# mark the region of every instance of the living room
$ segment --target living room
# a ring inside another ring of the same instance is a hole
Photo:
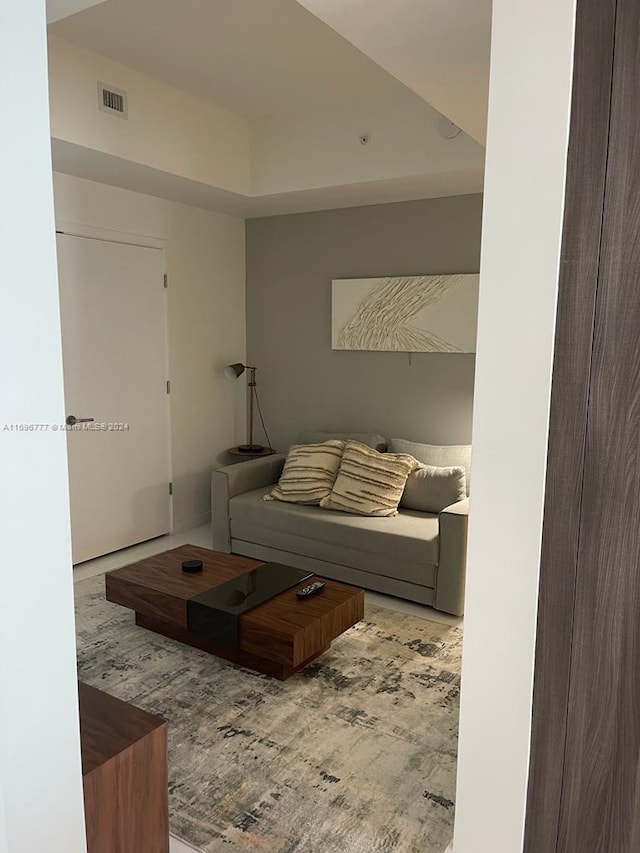
[[[125,53],[120,7],[103,4],[50,27],[49,49],[52,137],[57,228],[69,235],[104,238],[117,231],[119,239],[163,247],[168,278],[167,309],[174,531],[179,532],[209,521],[209,470],[223,451],[243,441],[245,408],[241,394],[223,378],[224,364],[253,358],[257,365],[265,416],[275,448],[282,449],[303,429],[365,426],[377,408],[388,423],[372,424],[370,430],[421,440],[412,424],[423,423],[433,442],[468,443],[470,436],[473,357],[437,358],[445,371],[431,369],[419,354],[410,369],[405,356],[354,355],[340,360],[347,374],[336,376],[326,325],[331,279],[421,273],[478,273],[479,259],[483,148],[463,132],[449,140],[440,133],[441,115],[293,1],[276,17],[274,5],[255,4],[262,12],[247,36],[242,7],[224,3],[207,13],[218,23],[218,42],[227,44],[227,64],[210,70],[207,40],[196,68],[192,43],[190,74],[194,81],[209,75],[225,100],[245,109],[251,121],[87,49],[87,42],[119,56]],[[336,231],[350,220],[351,249],[331,240],[341,257],[320,272],[317,259],[306,267],[300,286],[284,294],[273,280],[265,289],[252,259],[264,225],[251,223],[263,213],[353,208],[350,214],[278,221],[307,229],[308,243],[328,223]],[[147,15],[143,4],[127,4],[128,57],[140,65],[148,54],[166,57],[169,46],[192,38],[200,17],[181,14],[182,40],[170,39],[176,21],[156,22],[153,39],[143,31]],[[315,291],[306,382],[286,387],[287,377],[301,362],[283,335],[303,334],[311,287]],[[130,103],[143,105],[123,119],[98,110],[97,80],[127,93]],[[378,408],[375,401],[380,365],[399,365],[386,390],[397,398]],[[359,382],[365,382],[361,400],[372,409],[362,416],[348,399],[355,364]],[[433,201],[359,212],[360,205],[429,199]],[[268,347],[268,326],[286,313],[291,318]],[[238,64],[247,68],[242,92],[231,71]],[[305,63],[291,76],[300,42],[305,45]],[[326,422],[327,391],[332,385],[333,425]],[[259,104],[244,105],[254,89],[264,94]],[[295,423],[285,400],[300,399]],[[413,393],[416,372],[424,384],[422,395]],[[329,78],[325,66],[327,54],[336,68]],[[323,284],[315,287],[309,276],[321,276]],[[268,306],[264,324],[255,323]],[[187,59],[172,57],[172,68]]]
[[[145,352],[156,351],[149,321],[157,297],[150,282],[144,312],[129,333],[101,296],[132,321],[138,309],[128,299],[141,282],[125,280],[134,252],[155,256],[164,256],[169,394],[169,497],[154,494],[167,468],[147,429],[134,450],[111,450],[108,435],[68,435],[80,680],[169,720],[170,817],[172,833],[198,849],[213,850],[217,840],[245,849],[258,842],[277,850],[284,815],[306,827],[304,835],[289,829],[288,845],[331,849],[331,835],[353,850],[381,843],[408,850],[421,845],[441,852],[452,836],[464,565],[445,566],[446,543],[440,543],[442,583],[435,589],[432,551],[438,532],[405,532],[369,545],[354,570],[337,528],[333,572],[281,547],[276,555],[249,544],[213,539],[213,549],[279,561],[367,589],[367,628],[348,653],[347,632],[306,673],[303,683],[273,698],[274,689],[234,679],[226,693],[224,669],[211,681],[223,706],[210,709],[214,730],[258,732],[273,745],[261,760],[259,745],[227,756],[251,790],[229,811],[229,791],[239,784],[232,772],[193,776],[194,761],[215,767],[229,742],[222,734],[203,742],[197,759],[188,752],[194,718],[173,707],[170,692],[195,709],[212,689],[193,690],[194,660],[186,683],[154,691],[151,672],[161,677],[186,665],[157,656],[157,643],[136,650],[148,663],[138,672],[118,630],[132,621],[111,603],[103,613],[94,597],[104,597],[104,572],[183,542],[211,547],[210,471],[235,460],[228,450],[246,440],[245,376],[229,384],[223,366],[234,361],[257,366],[258,394],[252,435],[281,452],[310,432],[372,434],[427,445],[470,445],[477,290],[470,300],[471,341],[459,352],[344,351],[332,348],[331,281],[421,275],[467,276],[477,289],[482,206],[483,147],[293,0],[273,4],[200,4],[155,10],[153,31],[145,27],[151,11],[143,4],[104,3],[49,27],[51,114],[67,407],[74,415],[131,424],[130,435],[112,438],[121,445],[152,422],[154,439],[162,434],[163,401],[138,415],[133,401],[148,396],[145,385],[131,389],[140,338],[146,334]],[[275,714],[288,720],[296,706],[324,720],[324,738],[305,781],[308,759],[295,766],[279,725],[264,725]],[[402,795],[388,763],[412,725],[412,704],[430,714],[440,736],[432,743],[427,735]],[[322,829],[303,810],[310,789],[327,777],[343,780],[324,786],[324,796],[345,800],[340,808],[326,803]],[[378,753],[379,783],[356,784],[350,765]],[[275,750],[299,780],[293,792],[266,768]],[[125,117],[99,109],[99,85],[126,98]],[[344,826],[352,809],[369,801],[367,825],[354,834]],[[95,377],[121,390],[121,399],[96,396]],[[399,638],[374,653],[374,638],[386,630]],[[245,693],[261,696],[259,706],[239,713]],[[464,488],[434,507],[437,512],[465,495]],[[153,480],[140,461],[159,457]],[[214,529],[224,523],[224,509],[213,504]],[[267,793],[279,799],[259,821]],[[358,732],[362,757],[345,745]],[[315,711],[314,691],[324,685],[326,698]],[[387,566],[405,550],[407,568]],[[346,760],[330,759],[344,739]],[[416,677],[425,695],[412,700]],[[393,520],[371,519],[382,532]],[[120,363],[109,339],[127,354]],[[362,679],[377,687],[359,695]],[[374,655],[367,679],[364,659]],[[348,654],[360,661],[357,676]],[[392,716],[397,734],[388,740]],[[80,303],[83,330],[76,329]],[[147,384],[163,379],[151,372]]]
[[[468,445],[472,434],[474,353],[341,352],[331,347],[331,280],[479,273],[483,146],[384,71],[381,99],[402,102],[394,123],[384,111],[373,81],[382,71],[368,67],[353,90],[329,80],[331,99],[318,86],[315,102],[289,88],[285,98],[310,104],[313,116],[288,110],[277,115],[277,127],[254,105],[244,105],[258,129],[226,107],[215,106],[122,62],[123,40],[112,42],[119,59],[102,55],[94,43],[121,29],[127,8],[108,2],[54,26],[51,35],[51,110],[57,227],[64,239],[121,243],[164,253],[166,270],[172,503],[171,533],[189,541],[193,530],[207,531],[211,469],[229,464],[228,450],[244,440],[247,423],[242,383],[226,383],[223,367],[232,362],[257,365],[261,414],[270,436],[260,439],[284,452],[306,430],[371,434],[434,445]],[[371,836],[360,805],[361,829],[341,838],[334,849],[355,849],[352,839],[360,837],[363,849],[420,849],[414,827],[401,841],[397,827],[371,819]],[[435,851],[451,839],[453,799],[437,787],[421,787],[429,817],[445,813],[444,823],[412,816]],[[390,611],[404,615],[395,622],[377,626],[403,637],[398,625],[423,631],[446,656],[450,651],[440,634],[428,636],[428,623],[460,632],[458,622],[439,618],[419,604]],[[236,804],[233,843],[255,843],[255,825],[263,819],[254,806]],[[128,98],[128,118],[102,113],[94,96],[100,82]],[[313,849],[319,838],[323,849],[337,826],[329,823],[322,834],[292,841],[262,839],[263,849]],[[209,851],[226,836],[196,837],[193,827],[203,830],[196,808],[183,822],[183,839]],[[365,777],[372,753],[365,751],[358,766],[369,815],[377,810],[370,794],[379,783]],[[140,690],[112,670],[92,669],[97,684],[113,678],[139,698]],[[340,83],[349,79],[345,66],[370,61],[355,51],[335,62]],[[147,127],[134,124],[141,91],[146,93]],[[140,46],[146,16],[124,27]],[[327,28],[312,44],[318,57],[335,34]],[[164,57],[159,31],[152,32],[150,54]],[[390,768],[380,789],[391,797],[396,776]],[[358,713],[350,722],[349,740],[367,718]],[[204,139],[177,132],[188,127],[212,133]],[[90,642],[100,646],[103,624],[98,619]],[[335,783],[329,768],[320,794],[326,795]],[[296,816],[315,826],[317,815],[300,811]],[[407,635],[399,644],[410,651],[415,637]],[[112,557],[89,570],[117,565]],[[382,599],[370,598],[373,608],[386,609]],[[344,671],[348,659],[332,648]],[[263,73],[257,64],[249,89]],[[305,42],[295,28],[291,37],[299,45]],[[161,662],[166,672],[181,659]],[[237,738],[232,720],[221,723]],[[236,821],[243,806],[248,814],[244,823]],[[204,174],[214,161],[219,173]],[[83,120],[90,97],[91,120]],[[164,27],[178,31],[174,17]],[[455,754],[444,748],[455,770]],[[256,24],[263,34],[271,21]],[[242,100],[237,90],[226,97]],[[314,701],[326,701],[322,690]]]

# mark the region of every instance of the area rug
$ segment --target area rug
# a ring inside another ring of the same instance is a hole
[[[203,853],[258,851],[268,853],[443,853],[453,834],[455,779],[462,630],[386,609],[368,605],[364,620],[337,639],[326,654],[284,683],[253,673],[135,626],[132,612],[104,600],[104,577],[98,577],[76,584],[78,659],[81,680],[166,719],[169,724],[170,821],[172,833]]]

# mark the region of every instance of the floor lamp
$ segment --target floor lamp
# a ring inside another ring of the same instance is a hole
[[[256,391],[256,368],[239,363],[235,363],[226,366],[224,370],[224,374],[227,379],[231,381],[237,380],[245,371],[249,371],[248,392],[248,444],[238,446],[238,451],[243,453],[252,454],[259,453],[264,450],[264,446],[253,443],[254,398]]]

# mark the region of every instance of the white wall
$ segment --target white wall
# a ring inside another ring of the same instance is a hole
[[[378,433],[426,442],[470,443],[475,355],[415,353],[410,365],[405,353],[375,352],[342,353],[331,350],[331,279],[391,275],[425,270],[478,272],[480,259],[482,195],[476,195],[264,218],[247,220],[247,321],[249,361],[259,366],[263,408],[271,439],[277,448],[288,447],[304,430],[327,429]],[[292,360],[292,352],[304,355]]]
[[[210,473],[223,451],[241,441],[244,435],[244,397],[238,383],[231,384],[224,379],[221,368],[229,362],[244,360],[246,348],[245,317],[245,269],[244,220],[56,173],[54,179],[57,227],[73,224],[111,230],[115,239],[120,233],[165,241],[166,266],[169,277],[168,308],[174,498],[174,528],[177,532],[209,521],[210,514]]]
[[[392,95],[381,95],[379,99],[325,111],[268,118],[251,123],[251,194],[255,196],[401,177],[474,169],[481,177],[484,161],[484,149],[464,133],[452,140],[443,139],[439,131],[440,114],[414,94],[398,85]],[[368,145],[360,145],[360,134],[369,134]]]
[[[469,538],[458,784],[454,843],[455,853],[517,853],[522,850],[528,773],[538,585],[552,363],[570,104],[575,0],[542,0],[533,6],[529,0],[494,0],[490,99],[480,287],[480,306],[473,431],[474,477]]]
[[[8,853],[8,841],[6,827],[5,815],[3,797],[3,788],[5,787],[0,774],[0,853]]]
[[[166,172],[233,192],[249,193],[249,142],[248,127],[245,120],[123,65],[82,49],[61,39],[49,36],[49,55],[51,112],[51,133],[53,137],[159,169]],[[98,110],[97,88],[98,80],[128,92],[128,120]]]
[[[0,5],[0,70],[4,79],[16,83],[5,89],[3,107],[20,121],[4,122],[0,140],[0,159],[4,166],[0,199],[0,252],[3,268],[3,285],[0,289],[0,441],[2,544],[2,587],[0,599],[0,847],[14,853],[81,853],[85,848],[80,757],[65,435],[57,430],[12,431],[10,424],[60,424],[64,417],[61,350],[49,144],[45,26],[45,7],[42,0],[24,0]]]

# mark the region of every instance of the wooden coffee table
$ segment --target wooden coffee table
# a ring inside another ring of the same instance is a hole
[[[220,553],[189,544],[140,561],[106,574],[106,599],[134,610],[137,625],[214,654],[232,662],[284,680],[326,651],[334,639],[364,617],[364,591],[329,579],[322,593],[301,601],[296,598],[296,590],[316,580],[315,575],[239,616],[237,647],[232,647],[188,630],[187,604],[190,599],[222,583],[249,572],[264,563],[237,555]],[[196,574],[186,574],[181,570],[182,561],[196,559],[203,561],[203,570]]]

